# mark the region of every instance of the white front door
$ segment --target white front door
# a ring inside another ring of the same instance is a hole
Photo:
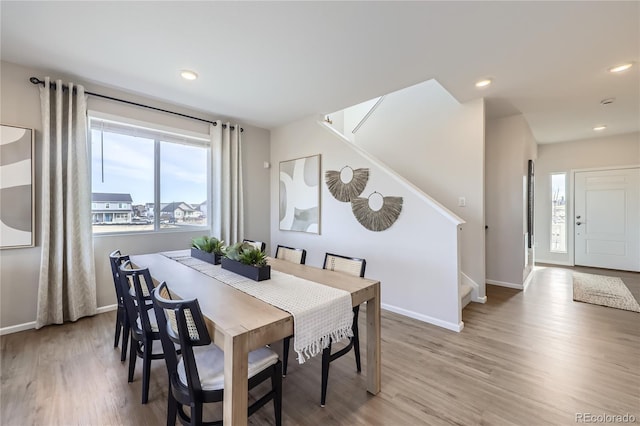
[[[574,210],[575,252],[575,264],[579,265],[621,270],[640,271],[640,168],[583,172],[575,172],[575,206]]]

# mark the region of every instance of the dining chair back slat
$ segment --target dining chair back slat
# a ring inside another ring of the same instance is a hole
[[[259,241],[252,240],[248,239],[243,239],[243,242],[248,243],[252,245],[256,248],[263,252],[265,252],[266,248],[266,243]]]
[[[347,273],[355,276],[364,277],[366,265],[366,261],[364,259],[351,257],[330,253],[326,253],[323,266],[323,269]]]
[[[289,247],[281,245],[278,245],[276,251],[276,258],[285,260],[291,262],[301,264],[305,264],[306,258],[306,250],[304,249]]]

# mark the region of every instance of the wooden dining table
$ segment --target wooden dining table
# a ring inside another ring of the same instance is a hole
[[[265,345],[277,342],[294,333],[293,316],[284,311],[159,253],[130,256],[132,263],[140,268],[147,267],[156,282],[166,281],[173,294],[182,299],[197,298],[206,321],[212,341],[224,351],[224,383],[223,420],[226,425],[247,425],[248,401],[248,353]],[[381,391],[381,366],[380,281],[368,279],[273,258],[268,258],[272,269],[324,285],[350,292],[353,306],[367,302],[366,315],[366,391],[375,395]]]

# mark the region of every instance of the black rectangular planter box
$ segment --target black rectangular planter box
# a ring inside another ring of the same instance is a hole
[[[233,272],[251,279],[255,281],[261,281],[265,280],[270,279],[270,265],[259,267],[251,265],[247,265],[242,263],[238,261],[223,257],[221,261],[222,263],[222,268]]]
[[[221,255],[213,253],[209,253],[195,248],[191,248],[191,257],[196,258],[201,260],[212,264],[217,265],[221,263]]]

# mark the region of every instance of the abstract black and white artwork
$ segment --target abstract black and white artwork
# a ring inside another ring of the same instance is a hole
[[[34,133],[32,129],[6,125],[0,125],[0,248],[34,247],[34,216],[33,165]]]
[[[320,165],[321,158],[320,154],[311,156],[280,162],[279,179],[279,230],[297,231],[320,234]]]

